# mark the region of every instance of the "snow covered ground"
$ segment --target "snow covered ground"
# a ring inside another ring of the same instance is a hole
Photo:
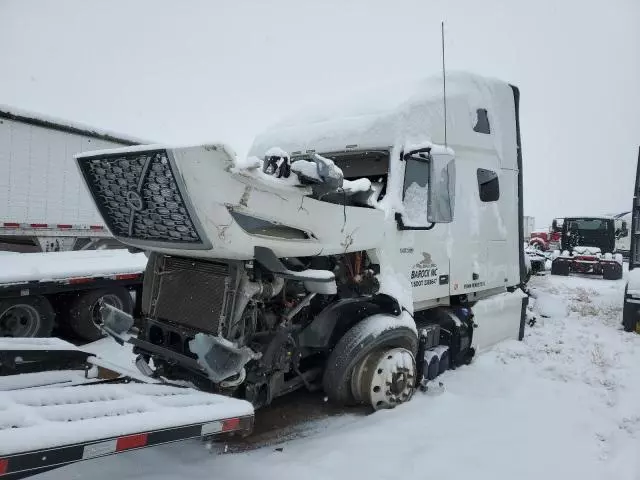
[[[304,437],[247,452],[219,455],[196,441],[148,449],[82,463],[40,475],[37,479],[113,479],[174,480],[178,478],[203,479],[385,479],[412,478],[517,480],[534,479],[640,479],[640,374],[640,335],[622,333],[620,326],[624,281],[611,282],[592,278],[567,278],[544,276],[531,279],[538,322],[527,330],[524,342],[507,342],[476,358],[472,365],[443,374],[444,391],[437,394],[418,394],[411,402],[398,408],[366,416],[347,414],[307,423]]]

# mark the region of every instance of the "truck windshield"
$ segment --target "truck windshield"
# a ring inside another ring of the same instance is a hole
[[[608,228],[608,224],[607,220],[603,219],[589,218],[583,218],[577,219],[568,220],[568,231],[576,230],[581,231],[585,230],[588,231],[605,230]]]
[[[372,181],[375,181],[381,177],[386,177],[389,169],[389,151],[361,151],[322,153],[323,157],[331,159],[343,172],[345,180],[353,180],[361,178],[367,178]]]
[[[319,153],[322,157],[332,160],[343,172],[344,179],[351,182],[362,179],[370,180],[371,187],[367,190],[348,192],[345,196],[345,192],[323,192],[320,199],[327,202],[367,208],[373,208],[374,203],[381,200],[386,193],[386,183],[389,169],[390,153],[386,150],[363,150],[359,151],[346,151]]]

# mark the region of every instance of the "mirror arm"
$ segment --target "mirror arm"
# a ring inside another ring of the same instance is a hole
[[[424,147],[419,149],[413,150],[406,153],[402,152],[401,155],[401,160],[405,161],[411,158],[420,161],[426,161],[431,159],[431,147]],[[421,153],[427,153],[427,158],[417,157],[414,156]]]
[[[436,224],[437,223],[431,222],[428,226],[424,227],[417,227],[405,226],[402,220],[402,215],[396,211],[395,215],[395,219],[398,225],[399,229],[399,230],[403,231],[405,230],[424,231],[430,230],[434,228]]]

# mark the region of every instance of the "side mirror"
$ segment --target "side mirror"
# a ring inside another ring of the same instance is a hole
[[[449,154],[432,154],[430,147],[409,151],[401,157],[405,163],[405,175],[403,191],[403,199],[404,213],[395,215],[400,230],[421,230],[433,228],[435,223],[448,223],[453,222],[455,194],[455,159]]]

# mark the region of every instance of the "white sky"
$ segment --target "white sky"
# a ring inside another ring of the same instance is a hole
[[[163,142],[184,143],[223,140],[243,155],[255,134],[290,111],[330,96],[397,79],[434,74],[440,70],[440,20],[446,21],[447,67],[495,76],[520,86],[522,101],[521,117],[525,178],[525,214],[535,216],[538,228],[548,225],[553,217],[566,214],[619,212],[630,208],[640,136],[640,0],[631,0],[393,0],[245,0],[174,1],[162,0],[58,0],[54,1],[0,0],[0,103]]]

